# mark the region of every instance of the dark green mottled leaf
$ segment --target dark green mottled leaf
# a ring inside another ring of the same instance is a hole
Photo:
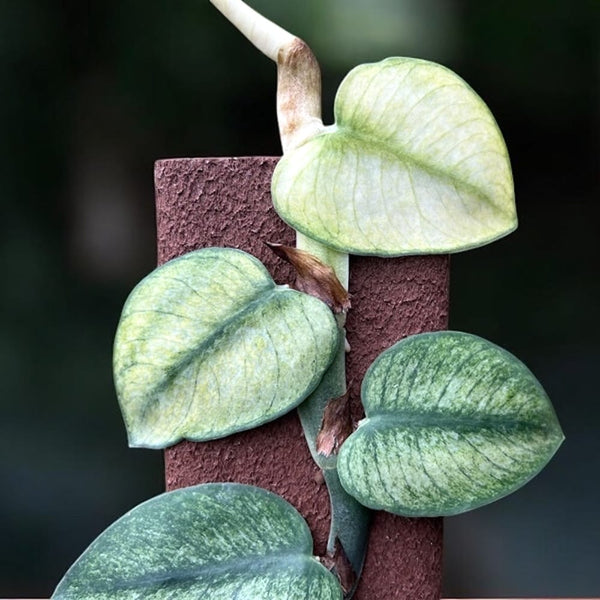
[[[506,147],[495,120],[484,103],[462,79],[444,67],[427,61],[409,58],[391,58],[378,63],[362,65],[351,71],[340,86],[335,102],[335,125],[285,155],[276,167],[272,189],[275,208],[285,221],[302,233],[340,251],[381,256],[459,251],[485,244],[511,232],[517,225],[511,169]]]
[[[366,418],[343,446],[338,457],[338,469],[341,482],[348,492],[367,506],[409,516],[432,516],[457,514],[491,502],[516,490],[537,474],[553,456],[564,438],[552,406],[542,387],[524,364],[504,350],[476,336],[458,332],[438,332],[409,337],[387,350],[374,361],[363,380],[362,395]]]
[[[51,597],[55,600],[137,600],[141,598],[189,600],[295,600],[341,600],[342,594],[338,582],[312,555],[313,542],[307,525],[294,508],[278,496],[258,488],[237,484],[206,484],[163,494],[133,509],[99,536],[69,570]]]
[[[256,426],[284,414],[299,404],[316,387],[335,354],[339,336],[335,319],[326,305],[315,298],[275,284],[262,264],[252,256],[235,249],[210,248],[190,253],[167,263],[150,274],[136,287],[125,304],[115,339],[114,358],[115,383],[131,445],[156,448],[170,445],[183,439],[198,440],[213,439]]]

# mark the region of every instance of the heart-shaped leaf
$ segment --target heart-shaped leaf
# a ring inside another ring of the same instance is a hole
[[[274,419],[295,407],[315,388],[334,356],[338,342],[338,328],[330,309],[316,298],[275,284],[262,264],[252,256],[235,249],[209,248],[190,253],[167,263],[150,274],[135,288],[125,304],[115,339],[114,358],[115,383],[131,446],[161,448],[185,439],[208,440],[253,427]]]
[[[476,336],[457,332],[439,332],[413,336],[405,339],[380,355],[369,368],[362,385],[362,397],[367,417],[342,447],[338,459],[339,477],[346,490],[366,506],[408,516],[432,516],[457,514],[494,501],[521,487],[541,470],[557,450],[564,438],[550,401],[541,386],[525,365],[504,350]]]
[[[391,58],[378,63],[359,66],[350,72],[341,85],[335,103],[335,125],[285,155],[276,168],[272,187],[275,209],[285,221],[300,232],[338,250],[351,253],[387,256],[458,251],[486,244],[513,231],[517,225],[511,169],[503,138],[491,113],[484,103],[460,77],[442,66],[422,60],[407,58]]]
[[[213,600],[253,599],[258,600],[341,600],[342,594],[338,582],[312,555],[313,541],[308,527],[298,512],[280,497],[259,488],[237,484],[206,484],[166,493],[142,504],[125,515],[98,537],[69,570],[51,598],[58,600],[134,600],[141,598],[191,600],[202,598]]]

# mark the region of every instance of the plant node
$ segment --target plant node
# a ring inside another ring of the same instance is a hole
[[[321,76],[319,64],[309,46],[302,39],[295,38],[279,50],[277,59],[278,71],[277,110],[280,136],[284,153],[288,150],[299,146],[306,141],[314,137],[324,129],[321,117]]]

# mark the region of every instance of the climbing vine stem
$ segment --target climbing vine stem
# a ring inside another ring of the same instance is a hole
[[[277,116],[283,153],[295,149],[325,130],[321,117],[321,73],[317,60],[307,44],[256,12],[240,0],[210,0],[214,6],[262,52],[277,63]],[[320,454],[317,448],[317,437],[321,428],[326,408],[330,401],[346,394],[345,356],[346,348],[344,327],[346,314],[342,312],[336,316],[342,333],[337,356],[318,387],[299,409],[300,418],[312,456],[324,473],[331,500],[331,525],[327,551],[332,570],[336,572],[348,597],[352,594],[360,573],[366,550],[368,521],[367,511],[345,492],[339,484],[336,468],[336,454],[326,457]],[[347,253],[336,251],[297,231],[296,247],[308,252],[333,269],[344,289],[349,289],[349,257]],[[351,566],[352,576],[347,575],[348,562]]]

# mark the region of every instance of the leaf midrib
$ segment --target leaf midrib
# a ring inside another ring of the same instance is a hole
[[[536,420],[520,418],[514,415],[487,415],[479,413],[458,413],[450,414],[437,411],[399,411],[395,408],[388,411],[378,409],[377,413],[366,418],[359,429],[369,426],[380,432],[391,429],[401,429],[418,427],[425,428],[437,428],[452,431],[478,431],[482,429],[497,430],[518,430],[545,431],[554,429],[553,420],[540,414]]]
[[[511,213],[493,202],[492,198],[475,185],[471,184],[443,169],[433,166],[426,160],[409,153],[405,150],[386,143],[379,137],[362,132],[349,125],[336,123],[327,131],[313,139],[325,138],[327,136],[349,137],[361,144],[369,145],[401,162],[407,163],[420,169],[438,179],[449,183],[458,190],[462,190],[475,196],[492,207],[506,218],[511,218]],[[507,160],[506,153],[497,154]]]
[[[273,284],[267,289],[262,289],[255,297],[242,308],[221,322],[219,327],[203,339],[169,367],[166,374],[153,388],[153,394],[159,393],[168,387],[179,374],[186,368],[201,354],[208,351],[212,347],[223,337],[224,337],[234,323],[243,320],[261,307],[268,304],[270,299],[280,293],[290,291],[286,286],[280,286]]]
[[[150,573],[135,577],[104,582],[100,585],[95,586],[92,584],[100,582],[90,582],[89,591],[94,592],[119,591],[131,589],[152,588],[171,582],[175,585],[204,579],[208,581],[224,577],[235,577],[247,575],[250,580],[258,572],[262,574],[276,573],[280,574],[286,570],[299,570],[298,568],[314,560],[310,554],[289,550],[281,552],[275,548],[270,555],[248,555],[211,563],[192,565],[185,568],[174,569],[168,573]]]

